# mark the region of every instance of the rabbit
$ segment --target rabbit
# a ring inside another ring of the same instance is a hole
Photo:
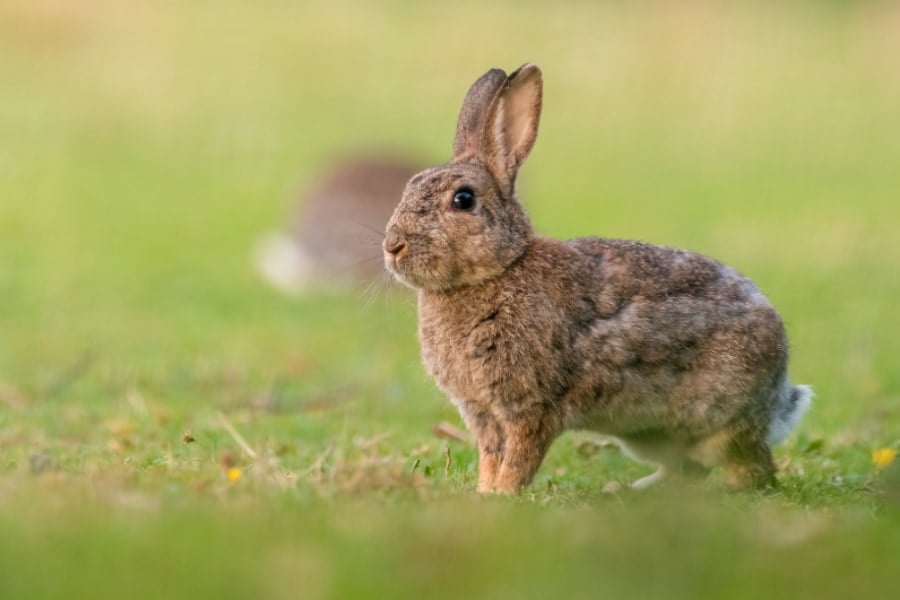
[[[451,163],[413,175],[387,225],[383,246],[386,269],[397,279],[417,291],[418,333],[424,365],[476,438],[479,457],[477,491],[515,494],[530,484],[552,442],[566,429],[586,429],[613,437],[630,457],[657,466],[655,473],[632,484],[639,489],[670,476],[703,477],[714,467],[723,466],[725,486],[736,489],[767,487],[776,483],[771,447],[787,435],[810,405],[812,390],[807,386],[791,386],[787,377],[788,343],[780,315],[749,279],[713,259],[688,251],[617,239],[585,238],[562,241],[536,236],[515,191],[516,175],[535,142],[542,105],[542,73],[536,65],[526,64],[509,75],[495,68],[474,83],[464,100],[458,119]]]
[[[406,183],[421,167],[407,160],[385,156],[355,155],[339,160],[311,188],[297,205],[289,233],[272,233],[262,239],[256,250],[257,269],[275,287],[290,295],[300,295],[314,289],[338,289],[371,282],[384,273],[380,249],[381,237],[386,223],[400,199]]]

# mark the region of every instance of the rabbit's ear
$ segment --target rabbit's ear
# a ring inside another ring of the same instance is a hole
[[[510,74],[503,89],[489,111],[485,127],[481,151],[481,158],[507,193],[511,194],[518,170],[533,146],[537,135],[542,103],[542,73],[536,65],[526,64]]]
[[[459,114],[456,135],[453,148],[454,162],[461,162],[475,157],[480,151],[484,135],[486,118],[508,78],[504,71],[495,68],[490,70],[477,80],[468,91]]]

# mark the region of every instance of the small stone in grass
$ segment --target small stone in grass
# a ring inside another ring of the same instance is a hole
[[[602,489],[602,492],[605,494],[614,495],[619,493],[623,489],[623,485],[619,482],[614,480],[611,480],[606,483]]]
[[[32,475],[39,475],[51,469],[53,465],[49,456],[43,453],[33,453],[28,456],[29,469]]]

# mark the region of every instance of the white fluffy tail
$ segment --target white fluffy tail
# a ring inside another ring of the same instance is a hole
[[[798,425],[804,414],[810,406],[814,394],[811,387],[806,385],[791,386],[786,383],[780,387],[778,401],[774,410],[767,434],[767,442],[769,446],[774,446],[780,442]]]
[[[261,275],[271,284],[282,292],[290,295],[299,296],[308,290],[312,277],[311,261],[294,239],[285,234],[273,233],[262,238],[258,243],[255,250],[255,264]]]

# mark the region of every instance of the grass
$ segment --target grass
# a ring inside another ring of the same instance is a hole
[[[662,3],[574,2],[557,7],[528,2],[442,6],[343,2],[93,2],[0,2],[0,597],[460,597],[847,597],[888,597],[894,589],[900,540],[900,474],[896,463],[881,471],[872,463],[873,450],[900,447],[900,325],[896,190],[900,188],[900,79],[900,12],[891,3]],[[522,195],[540,232],[559,237],[600,234],[692,248],[715,256],[753,277],[784,315],[792,341],[793,380],[814,385],[819,397],[799,431],[777,450],[782,486],[771,494],[723,495],[715,478],[698,488],[612,491],[647,472],[586,434],[567,434],[555,444],[531,489],[518,498],[477,498],[473,492],[476,456],[469,444],[433,435],[436,423],[460,421],[419,366],[413,299],[401,289],[372,300],[357,294],[288,300],[265,288],[251,268],[249,252],[258,236],[282,223],[291,198],[336,154],[361,144],[405,148],[432,161],[446,160],[458,104],[471,80],[491,65],[513,68],[527,59],[543,66],[546,90],[541,137],[523,174]]]

